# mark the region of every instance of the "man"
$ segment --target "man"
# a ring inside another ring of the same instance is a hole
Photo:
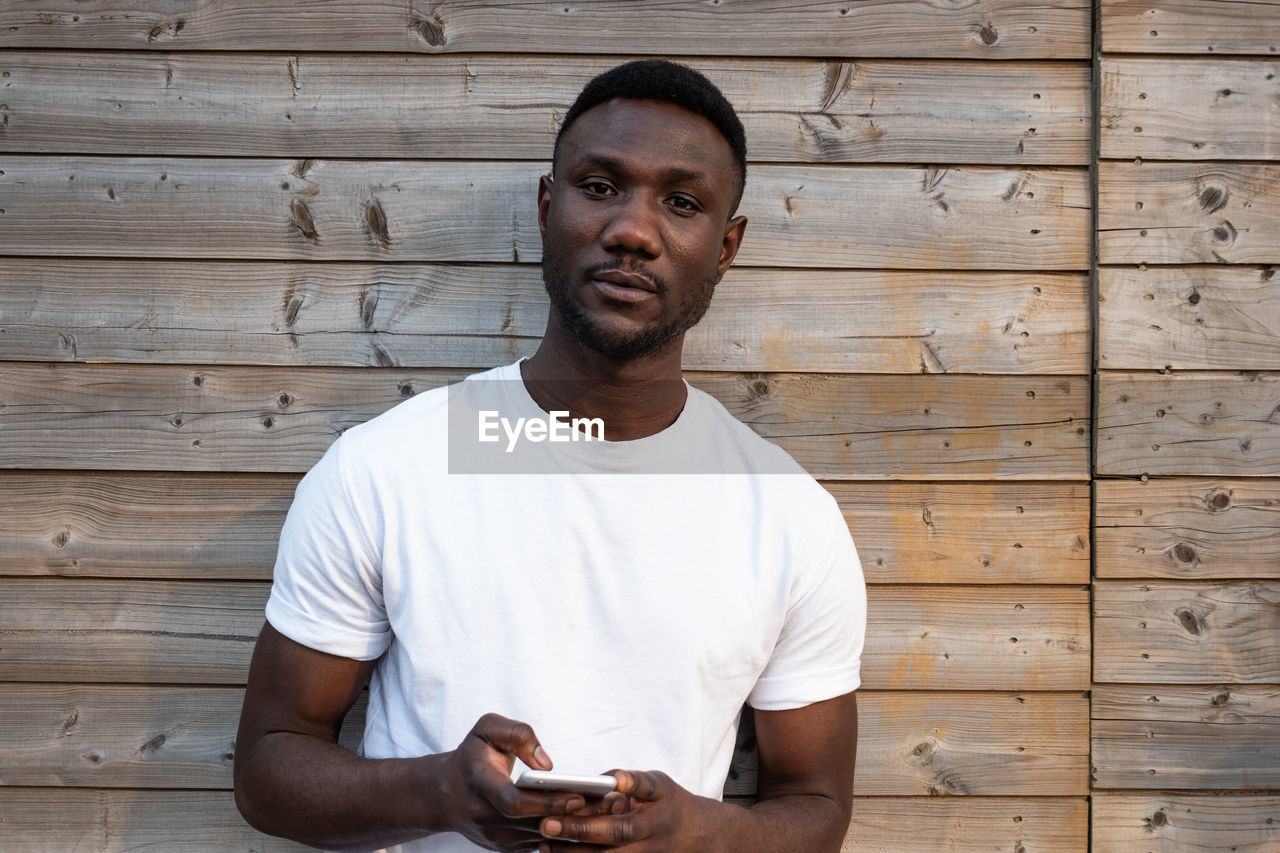
[[[733,108],[706,78],[673,62],[645,61],[619,67],[590,82],[562,123],[550,176],[541,179],[537,199],[545,283],[552,305],[545,338],[531,358],[416,397],[342,436],[302,482],[284,529],[266,624],[254,654],[236,751],[236,803],[253,826],[317,846],[354,850],[399,845],[405,850],[817,851],[838,851],[850,816],[865,595],[856,555],[835,502],[782,451],[761,439],[680,378],[684,332],[699,320],[744,236],[746,218],[734,215],[745,180],[745,141]],[[749,809],[719,802],[744,701],[754,708],[760,767],[757,804]],[[554,754],[559,770],[585,774],[616,766],[617,792],[599,798],[513,786],[516,764],[550,770]],[[485,426],[565,415],[604,424],[604,441],[544,441],[547,432],[506,428],[497,444]],[[371,696],[360,756],[335,743],[342,719],[367,682]]]

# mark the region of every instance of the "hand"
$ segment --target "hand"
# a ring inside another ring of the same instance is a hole
[[[516,757],[534,769],[551,770],[552,763],[529,725],[494,714],[487,714],[478,721],[456,750],[446,755],[441,782],[448,821],[447,829],[461,834],[476,844],[490,850],[515,851],[536,849],[540,841],[540,819],[572,812],[592,813],[583,796],[571,793],[529,791],[516,787],[510,777]]]
[[[549,816],[541,821],[541,831],[546,838],[538,848],[541,853],[578,853],[582,851],[615,849],[629,853],[705,853],[713,847],[715,812],[725,807],[720,802],[692,794],[680,786],[664,773],[612,770],[607,773],[618,778],[618,789],[595,804],[594,815],[575,812],[564,816]]]

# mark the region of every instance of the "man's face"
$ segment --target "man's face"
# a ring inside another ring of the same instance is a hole
[[[554,182],[544,178],[539,187],[538,204],[543,246],[543,279],[553,307],[570,333],[585,347],[614,358],[637,358],[679,338],[705,314],[715,287],[735,255],[747,220],[728,217],[737,191],[738,174],[730,146],[708,120],[667,103],[614,99],[584,112],[562,139]]]

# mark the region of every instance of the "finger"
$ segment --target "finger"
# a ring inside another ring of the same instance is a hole
[[[611,792],[603,797],[586,799],[583,806],[577,809],[572,809],[565,813],[577,817],[584,817],[622,813],[627,810],[629,801],[626,795],[615,792]]]
[[[642,801],[654,801],[661,797],[669,778],[663,773],[655,771],[640,771],[612,770],[607,773],[616,777],[617,781],[617,791],[628,795]]]
[[[635,812],[630,812],[625,814],[584,818],[570,816],[545,818],[541,824],[541,830],[544,837],[562,840],[602,845],[612,847],[628,844],[643,837],[643,830]]]
[[[563,792],[543,792],[521,789],[512,784],[509,777],[503,777],[500,781],[485,787],[482,792],[485,798],[495,810],[506,817],[514,818],[525,817],[543,817],[557,815],[566,815],[583,809],[586,805],[586,799],[578,794]]]
[[[530,767],[542,770],[552,770],[552,761],[540,744],[534,730],[526,723],[491,713],[481,717],[472,730],[472,734],[487,743],[500,752],[516,755]]]

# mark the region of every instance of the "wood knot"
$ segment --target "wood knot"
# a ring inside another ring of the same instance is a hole
[[[314,243],[318,243],[318,234],[313,217],[306,203],[301,198],[293,198],[290,203],[290,211],[292,224],[306,239]]]
[[[1230,193],[1226,187],[1212,186],[1204,189],[1198,196],[1198,202],[1202,209],[1206,213],[1212,213],[1222,208],[1226,203]]]
[[[1193,563],[1197,560],[1197,553],[1193,547],[1185,543],[1180,543],[1173,549],[1173,555],[1177,561],[1188,564]]]
[[[979,29],[978,33],[979,37],[984,44],[989,45],[995,44],[998,40],[999,36],[998,31],[989,23],[987,23]]]
[[[1180,608],[1175,611],[1175,615],[1186,631],[1194,636],[1198,636],[1202,634],[1203,628],[1202,624],[1198,616],[1194,612],[1187,608]]]
[[[401,397],[411,397],[415,394],[415,390],[411,382],[406,381],[398,384],[397,389]]]
[[[262,418],[261,422],[264,428],[269,429],[273,427],[275,423],[274,418],[270,416],[266,416]]]
[[[277,398],[278,405],[283,408],[290,406],[294,402],[294,398],[286,392],[282,392]]]
[[[416,18],[413,23],[413,27],[420,37],[430,45],[437,47],[445,45],[447,41],[444,30],[444,23],[438,14],[433,13],[430,18],[422,17]]]
[[[1231,695],[1229,691],[1225,691],[1216,695],[1211,699],[1211,704],[1216,707],[1223,707],[1230,703]]]
[[[1228,509],[1231,503],[1230,492],[1221,489],[1210,494],[1207,500],[1207,504],[1211,511],[1222,511]]]
[[[767,398],[770,393],[770,388],[767,380],[759,379],[750,383],[748,387],[748,394],[752,400],[759,400]]]
[[[1211,233],[1215,242],[1222,243],[1230,243],[1234,241],[1237,235],[1237,231],[1230,222],[1224,220],[1224,222],[1212,229]]]
[[[65,529],[60,531],[59,531],[52,537],[51,541],[55,548],[60,549],[64,548],[70,541],[70,529]]]
[[[1201,297],[1197,290],[1193,289],[1188,298],[1188,302],[1192,305],[1197,305],[1201,301]]]
[[[934,747],[932,743],[926,741],[918,744],[912,748],[911,753],[915,758],[924,759],[933,753]]]
[[[389,249],[391,242],[387,222],[384,211],[376,197],[364,205],[365,222],[368,232],[383,249]]]
[[[1158,810],[1150,817],[1150,822],[1151,826],[1158,828],[1166,825],[1167,821],[1167,816],[1162,810]]]

